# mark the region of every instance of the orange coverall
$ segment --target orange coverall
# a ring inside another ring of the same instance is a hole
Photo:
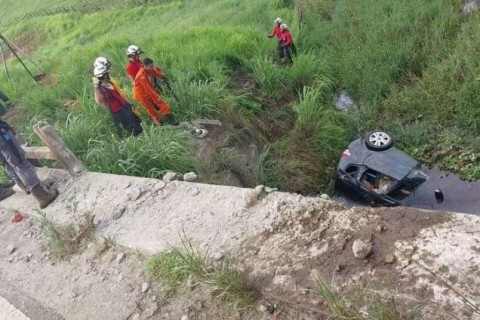
[[[157,68],[152,70],[148,70],[143,67],[138,71],[134,81],[133,92],[134,97],[146,110],[149,115],[155,122],[159,123],[162,118],[158,111],[161,111],[164,117],[171,113],[170,108],[166,102],[162,100],[160,94],[155,90],[154,81],[154,77],[163,78],[164,74]]]

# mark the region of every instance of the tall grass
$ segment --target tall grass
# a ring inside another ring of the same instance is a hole
[[[204,283],[214,298],[219,299],[235,310],[241,310],[249,307],[253,305],[257,297],[256,293],[252,288],[244,272],[241,271],[232,259],[228,257],[224,258],[219,263],[213,263],[208,254],[199,252],[183,234],[181,237],[182,243],[182,247],[174,247],[169,251],[160,253],[150,258],[147,264],[147,272],[148,276],[157,281],[161,281],[167,284],[170,290],[176,290],[186,279],[190,279],[196,283]]]
[[[49,251],[58,259],[62,260],[67,259],[73,254],[77,253],[85,247],[87,241],[92,240],[94,231],[93,215],[87,214],[76,217],[77,220],[75,224],[62,225],[52,220],[44,213],[40,212],[35,218],[34,222],[36,227],[40,232]]]
[[[160,128],[152,126],[144,126],[144,132],[139,137],[131,137],[120,139],[112,133],[110,137],[104,136],[100,139],[93,139],[89,140],[88,150],[85,156],[86,163],[90,170],[116,174],[130,175],[157,178],[161,178],[166,171],[170,170],[181,173],[198,169],[198,162],[188,144],[188,140],[185,133],[164,128]]]
[[[405,312],[400,311],[394,298],[387,298],[380,293],[367,288],[360,288],[358,294],[342,294],[321,278],[315,278],[316,287],[319,294],[323,299],[330,310],[333,318],[338,319],[365,320],[369,319],[382,320],[418,320],[422,319],[419,306],[416,306]]]
[[[334,111],[332,106],[327,104],[321,89],[313,88],[305,88],[298,104],[293,107],[296,115],[295,127],[285,138],[266,149],[261,158],[260,179],[266,184],[275,186],[290,191],[311,194],[321,192],[332,192],[335,164],[341,152],[348,143],[352,136],[352,123],[345,115]]]

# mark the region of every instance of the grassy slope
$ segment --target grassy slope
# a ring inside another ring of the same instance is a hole
[[[142,167],[137,144],[111,138],[106,114],[100,108],[93,105],[89,71],[91,63],[97,55],[106,55],[114,64],[113,74],[126,86],[130,86],[123,72],[125,47],[134,42],[161,62],[162,66],[177,80],[181,101],[170,100],[173,109],[183,120],[233,109],[246,125],[253,119],[250,110],[237,107],[260,104],[260,115],[268,109],[261,101],[282,99],[284,93],[303,93],[301,103],[294,107],[298,117],[295,128],[278,142],[268,145],[262,159],[261,180],[289,190],[304,192],[317,192],[330,186],[336,156],[354,135],[351,122],[333,111],[331,95],[339,89],[347,89],[361,105],[356,115],[358,132],[375,128],[391,130],[402,147],[425,161],[432,161],[432,153],[444,165],[471,178],[480,178],[480,160],[476,154],[480,150],[476,74],[479,74],[477,36],[479,31],[477,14],[463,20],[459,13],[460,0],[428,1],[412,0],[353,3],[349,1],[318,0],[236,1],[231,0],[203,1],[174,1],[165,5],[106,11],[87,15],[63,15],[32,20],[15,25],[6,32],[9,37],[21,41],[28,34],[36,34],[29,42],[36,50],[32,53],[50,73],[58,74],[60,85],[52,88],[33,88],[23,72],[14,71],[14,81],[5,83],[5,90],[30,107],[27,114],[30,123],[43,118],[55,120],[70,146],[94,168],[107,171],[115,165],[117,157],[98,150],[113,150],[116,143],[125,146],[124,156],[134,168]],[[269,59],[275,43],[265,38],[274,16],[281,16],[289,22],[302,54],[292,69],[281,69]],[[258,98],[242,97],[229,89],[229,75],[240,69],[256,78],[261,90],[255,93]],[[177,160],[158,165],[154,164],[144,170],[123,169],[125,173],[144,175],[170,168]],[[62,105],[66,98],[80,101],[82,111],[69,110]],[[184,171],[198,165],[191,154],[189,163],[177,170]],[[171,137],[175,143],[188,147],[186,137]],[[162,147],[152,143],[150,155],[155,155]],[[153,129],[149,133],[156,137],[163,136],[163,130]],[[303,91],[304,84],[313,87]],[[92,128],[87,132],[81,130],[87,126]],[[10,67],[19,69],[14,61]],[[15,5],[11,4],[11,12],[15,12]],[[0,1],[1,8],[8,2]]]

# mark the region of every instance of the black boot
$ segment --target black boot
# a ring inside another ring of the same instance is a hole
[[[11,196],[15,193],[11,188],[1,188],[0,191],[0,201],[5,199]]]
[[[179,123],[172,114],[169,114],[164,117],[164,121],[168,124],[173,126],[177,126]]]
[[[51,202],[55,200],[59,193],[57,189],[55,188],[51,188],[51,190],[49,190],[40,184],[38,184],[32,189],[32,193],[38,202],[41,209],[42,209],[48,206]]]

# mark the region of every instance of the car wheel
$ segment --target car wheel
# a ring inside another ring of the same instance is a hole
[[[377,131],[366,134],[365,139],[366,144],[369,149],[374,150],[384,150],[388,149],[393,145],[393,141],[392,137],[388,134],[384,132],[380,131]]]

